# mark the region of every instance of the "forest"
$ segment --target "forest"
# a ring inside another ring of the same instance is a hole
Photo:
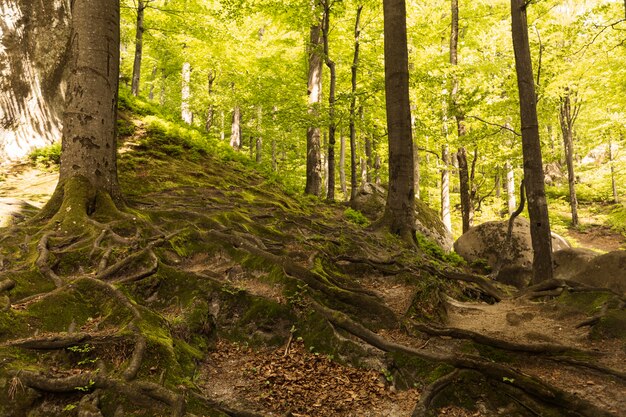
[[[626,1],[616,0],[97,0],[4,0],[0,6],[0,321],[0,416],[217,416],[412,416],[621,416],[626,408],[626,152]]]

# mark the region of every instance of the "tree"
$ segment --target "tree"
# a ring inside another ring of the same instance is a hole
[[[144,16],[146,7],[150,2],[152,0],[138,0],[137,5],[136,35],[135,40],[135,52],[133,66],[133,70],[131,86],[131,92],[136,97],[139,93],[139,87],[141,75],[141,67],[143,51]]]
[[[309,113],[314,119],[318,114],[318,107],[321,101],[322,85],[322,58],[320,48],[322,40],[321,37],[321,30],[322,22],[318,21],[310,27],[310,32],[309,55],[308,59],[309,63],[308,81]],[[309,126],[307,130],[307,148],[306,177],[305,194],[320,195],[322,188],[322,175],[320,129],[318,126]]]
[[[357,7],[354,30],[354,49],[353,60],[351,68],[351,95],[349,121],[350,142],[351,152],[351,184],[350,201],[354,201],[357,194],[356,167],[356,105],[357,81],[359,61],[360,43],[360,21],[363,5]],[[371,175],[369,169],[371,165],[371,145],[367,140],[366,147],[368,175]],[[360,107],[361,113],[363,108]]]
[[[559,108],[559,120],[563,137],[563,141],[568,175],[568,179],[570,202],[571,214],[572,218],[571,222],[574,227],[578,226],[578,201],[576,196],[574,166],[574,146],[573,135],[574,125],[579,113],[582,104],[577,99],[577,97],[574,93],[572,101],[572,91],[567,87],[564,94],[561,98]]]
[[[323,11],[322,36],[325,65],[329,68],[330,76],[330,83],[328,96],[329,106],[329,121],[328,144],[327,164],[328,168],[328,176],[327,199],[334,202],[335,196],[335,154],[336,130],[337,128],[335,118],[336,82],[337,78],[336,73],[336,65],[329,55],[329,37],[330,15],[331,11],[330,0],[322,0]]]
[[[405,0],[383,0],[384,27],[385,89],[389,153],[389,186],[384,214],[377,224],[387,227],[391,232],[410,242],[415,242],[414,183],[413,148],[409,94],[409,81],[406,18],[406,7]]]
[[[522,137],[522,145],[524,165],[524,176],[530,221],[531,237],[534,254],[533,261],[533,276],[532,283],[536,283],[553,278],[552,261],[551,234],[544,185],[544,178],[536,103],[535,88],[528,35],[527,16],[527,7],[528,3],[524,0],[511,0],[512,33],[520,106],[520,113]]]
[[[117,176],[116,118],[119,65],[119,0],[96,1],[76,0],[72,7],[71,69],[68,81],[67,104],[63,119],[62,152],[58,184],[52,197],[44,208],[40,216],[46,218],[58,212],[65,226],[72,228],[81,226],[73,223],[77,216],[83,216],[94,210],[98,204],[106,204],[104,200],[112,200],[119,208],[123,203]]]

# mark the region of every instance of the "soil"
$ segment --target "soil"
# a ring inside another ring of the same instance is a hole
[[[252,348],[240,343],[218,340],[214,348],[199,366],[196,383],[206,397],[213,398],[230,407],[251,410],[271,416],[290,415],[295,417],[314,416],[338,416],[399,417],[410,416],[420,397],[423,386],[405,390],[396,389],[394,379],[383,369],[362,369],[339,363],[332,358],[308,348],[295,336],[287,345],[276,348]],[[626,351],[622,342],[593,341],[589,337],[589,327],[576,327],[588,317],[581,314],[564,315],[551,301],[538,302],[525,299],[507,299],[495,304],[461,302],[447,299],[448,326],[478,333],[502,340],[529,345],[546,343],[568,346],[588,352],[603,353],[600,364],[625,373]],[[626,408],[626,386],[622,380],[596,372],[558,363],[544,357],[521,355],[513,365],[523,373],[539,377],[619,416]],[[39,208],[51,194],[56,184],[56,173],[21,165],[6,171],[0,184],[0,198],[19,198]],[[237,265],[228,260],[210,260],[197,257],[181,267],[198,272],[210,268],[251,293],[280,300],[280,293],[271,287],[237,273]],[[406,315],[415,291],[400,280],[382,281],[378,278],[364,276],[359,282],[367,289],[377,292],[397,315]],[[400,343],[434,352],[463,353],[467,346],[461,341],[443,337],[430,337],[422,333],[410,334],[387,332],[385,336]],[[582,232],[569,230],[580,246],[603,251],[619,249],[624,243],[624,238],[601,227]],[[471,410],[452,406],[438,408],[438,416],[488,416],[479,406]],[[171,197],[178,196],[173,190]]]

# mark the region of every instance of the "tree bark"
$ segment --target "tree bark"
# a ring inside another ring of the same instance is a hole
[[[506,177],[506,183],[507,201],[508,213],[510,217],[515,211],[517,206],[515,190],[515,182],[514,171],[512,165],[507,161],[505,165]]]
[[[191,68],[191,64],[185,61],[182,68],[182,91],[181,112],[181,116],[183,121],[188,124],[191,125],[193,121],[193,115],[190,109],[189,101],[190,97],[190,86]]]
[[[345,170],[346,144],[345,136],[340,132],[340,159],[339,166],[340,186],[345,200],[350,199],[347,193],[346,172]]]
[[[533,261],[533,274],[532,285],[553,277],[551,237],[547,203],[544,186],[544,178],[536,103],[536,97],[529,43],[526,9],[527,5],[526,0],[511,0],[512,32],[520,105],[520,112],[525,184],[531,228],[531,237],[534,254]]]
[[[615,173],[615,165],[611,139],[609,139],[608,146],[608,154],[609,158],[611,175],[611,179],[613,198],[614,203],[619,203],[620,201],[617,189]]]
[[[208,84],[208,97],[209,103],[207,111],[207,116],[205,124],[205,129],[208,134],[213,126],[214,112],[214,106],[212,102],[213,86],[216,79],[216,74],[213,70],[209,70],[207,78]]]
[[[363,7],[362,5],[359,5],[356,13],[354,35],[354,47],[353,62],[351,68],[351,91],[350,114],[349,125],[351,153],[351,162],[352,166],[351,171],[351,188],[350,201],[354,201],[357,193],[356,170],[355,163],[356,165],[356,102],[357,80],[359,59],[360,43],[360,19]],[[371,164],[371,146],[370,148],[370,156],[367,157]],[[363,107],[361,106],[359,110],[362,116]],[[366,141],[366,155],[368,150],[368,145]]]
[[[313,120],[318,117],[318,108],[321,101],[322,79],[322,72],[321,39],[321,22],[310,27],[309,60],[308,89],[309,114]],[[306,177],[305,194],[320,195],[322,190],[322,174],[320,132],[319,126],[310,126],[307,130],[307,154]]]
[[[144,12],[147,4],[142,0],[138,0],[137,5],[136,33],[135,44],[135,50],[131,88],[131,92],[134,96],[138,96],[139,92],[140,79],[141,75],[141,68],[143,45],[144,21]]]
[[[389,187],[384,214],[378,225],[386,226],[390,232],[400,236],[405,240],[415,243],[414,182],[413,151],[409,94],[409,81],[406,18],[406,7],[405,0],[383,0],[384,30],[385,82],[386,109],[389,149]]]
[[[68,99],[64,115],[61,162],[58,188],[69,178],[77,176],[85,177],[94,188],[109,193],[114,199],[121,200],[121,196],[118,183],[116,157],[117,153],[116,138],[117,93],[119,74],[119,0],[106,0],[95,2],[84,0],[76,0],[73,4],[72,13],[73,19],[71,53],[71,71],[68,83]]]
[[[457,157],[459,168],[460,189],[462,216],[462,232],[465,233],[471,228],[471,218],[470,216],[472,204],[470,193],[469,176],[469,171],[467,161],[466,149],[462,146],[457,153]]]
[[[580,105],[574,97],[574,102],[572,105],[572,95],[570,90],[566,89],[564,96],[561,97],[559,109],[559,120],[563,137],[565,156],[568,173],[568,180],[570,200],[571,216],[571,224],[575,227],[579,225],[578,214],[578,204],[575,187],[575,182],[574,163],[573,159],[574,155],[573,146],[573,127],[580,109]]]
[[[329,119],[328,142],[328,153],[327,157],[328,171],[328,178],[327,199],[334,202],[335,196],[335,154],[336,132],[335,110],[336,80],[336,65],[329,55],[329,37],[330,15],[331,10],[330,5],[330,0],[323,0],[323,6],[324,12],[323,16],[322,33],[323,44],[325,63],[328,68],[330,73],[329,102]]]
[[[235,106],[233,110],[231,129],[230,146],[235,149],[240,149],[242,145],[241,133],[241,111],[239,106]]]
[[[451,232],[452,230],[450,207],[450,200],[449,185],[450,177],[448,167],[450,162],[448,149],[448,145],[444,144],[442,147],[442,153],[441,158],[442,162],[441,177],[441,215],[443,223],[447,230]]]

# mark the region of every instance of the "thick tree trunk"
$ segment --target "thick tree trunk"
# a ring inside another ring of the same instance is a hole
[[[184,62],[182,69],[182,91],[181,112],[181,116],[183,121],[188,124],[191,125],[193,121],[193,115],[191,111],[189,102],[190,96],[190,88],[191,66],[189,62]]]
[[[62,151],[58,184],[52,197],[42,211],[40,217],[50,217],[57,213],[65,219],[75,219],[90,212],[99,196],[110,196],[119,207],[123,204],[118,182],[116,158],[117,154],[116,133],[117,96],[119,75],[119,0],[92,2],[85,0],[76,0],[72,7],[71,70],[68,82],[67,99],[63,122]],[[66,225],[70,228],[79,226],[71,221]]]
[[[572,102],[571,92],[567,88],[565,94],[561,99],[559,109],[559,118],[563,139],[566,163],[568,172],[568,179],[571,214],[572,218],[571,222],[574,227],[578,226],[578,204],[575,187],[574,159],[573,142],[573,127],[580,109],[580,103]]]
[[[349,125],[351,153],[351,188],[350,201],[354,201],[357,193],[356,168],[356,102],[357,80],[359,59],[360,43],[360,19],[363,7],[362,5],[359,5],[356,13],[354,35],[354,48],[353,61],[351,69],[351,91],[350,114]],[[362,116],[363,107],[361,106],[359,110]],[[371,160],[371,147],[370,149],[370,155],[367,161]],[[368,151],[366,142],[366,152]]]
[[[385,86],[387,123],[389,148],[389,187],[384,215],[379,224],[387,227],[390,232],[400,236],[407,241],[414,242],[415,236],[413,144],[412,137],[409,92],[409,82],[405,0],[383,0],[384,26]]]
[[[138,96],[141,74],[141,68],[143,49],[144,18],[144,13],[146,6],[143,0],[138,0],[137,5],[136,33],[135,44],[135,53],[134,58],[131,91],[134,96]]]
[[[533,263],[533,274],[532,285],[553,277],[551,236],[547,203],[544,186],[544,177],[536,105],[536,98],[528,35],[526,10],[527,0],[511,0],[512,26],[512,34],[515,58],[520,104],[520,110],[525,184],[531,228],[531,237],[534,254]]]
[[[512,165],[507,161],[505,165],[506,177],[506,182],[507,202],[508,212],[509,216],[513,214],[517,208],[516,195],[515,184],[514,171]]]
[[[87,178],[94,188],[105,191],[114,197],[120,197],[117,175],[116,157],[117,153],[116,138],[117,92],[119,73],[119,0],[111,0],[92,2],[85,0],[75,0],[72,11],[73,21],[71,52],[72,71],[68,83],[68,99],[64,119],[62,149],[59,183],[78,175]]]
[[[463,233],[467,232],[471,226],[471,213],[472,203],[470,195],[469,168],[468,168],[466,151],[464,147],[460,147],[457,156],[459,168],[460,189],[462,216],[462,229]]]
[[[330,73],[329,104],[328,148],[327,160],[328,172],[327,200],[334,201],[335,197],[335,153],[336,131],[335,111],[336,79],[336,65],[334,61],[330,59],[329,52],[329,44],[330,6],[330,0],[324,0],[323,5],[324,11],[322,29],[322,35],[325,63]]]
[[[309,114],[313,119],[318,117],[318,108],[321,102],[322,76],[321,35],[321,22],[310,27],[309,61],[308,88]],[[321,134],[319,126],[312,126],[307,129],[307,157],[305,194],[320,195],[322,191],[322,172],[320,134]]]
[[[233,110],[232,118],[231,131],[230,142],[230,146],[235,149],[240,149],[242,145],[241,133],[241,111],[239,106],[235,106]]]
[[[441,177],[441,217],[444,225],[448,231],[452,231],[450,204],[450,183],[449,185],[450,177],[448,167],[450,163],[448,148],[447,143],[442,146],[442,153],[441,158],[442,162]]]

